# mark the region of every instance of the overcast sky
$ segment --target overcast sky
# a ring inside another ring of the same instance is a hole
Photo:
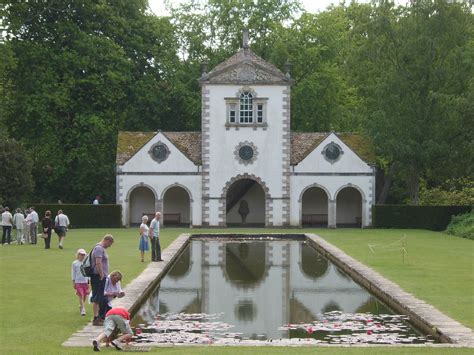
[[[341,1],[338,0],[300,0],[300,1],[307,12],[316,12],[324,10],[332,3],[337,4]],[[149,5],[151,9],[155,14],[159,16],[168,15],[165,9],[164,0],[149,0]],[[178,4],[185,1],[183,0],[173,0],[172,3]],[[357,2],[369,2],[369,0],[360,0]],[[350,0],[346,0],[346,3],[350,3]],[[399,3],[402,1],[397,1],[395,2]]]

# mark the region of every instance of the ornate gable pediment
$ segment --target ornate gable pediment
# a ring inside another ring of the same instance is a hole
[[[275,74],[257,66],[252,63],[239,63],[233,66],[209,76],[206,81],[212,84],[237,84],[241,85],[260,84],[278,84],[287,82],[286,77]]]
[[[204,72],[199,81],[203,84],[229,84],[246,85],[259,84],[282,85],[291,85],[293,81],[288,74],[285,74],[274,65],[264,60],[249,49],[243,48],[227,60],[221,63],[209,72]]]

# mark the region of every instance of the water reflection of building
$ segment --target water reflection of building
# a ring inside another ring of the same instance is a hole
[[[277,241],[250,243],[240,242],[207,241],[193,241],[180,260],[163,280],[156,296],[148,301],[139,314],[145,321],[150,321],[157,312],[188,313],[224,313],[218,320],[234,325],[234,330],[250,336],[256,336],[264,334],[271,339],[285,336],[277,327],[289,323],[308,322],[317,319],[319,314],[334,310],[353,313],[362,309],[366,311],[372,297],[368,293],[314,250],[301,242],[293,241]]]

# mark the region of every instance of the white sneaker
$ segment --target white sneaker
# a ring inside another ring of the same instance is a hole
[[[81,308],[81,315],[84,316],[86,315],[86,311],[85,308]]]

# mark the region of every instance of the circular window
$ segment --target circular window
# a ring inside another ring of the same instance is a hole
[[[256,160],[258,154],[258,150],[257,148],[252,142],[244,141],[245,142],[240,142],[236,147],[234,151],[234,154],[239,163],[242,164],[246,165],[251,164]]]
[[[331,160],[336,160],[340,155],[340,149],[335,144],[331,144],[326,150],[326,157]]]
[[[160,142],[151,147],[150,153],[153,159],[158,162],[162,162],[162,161],[166,160],[170,152],[168,148],[165,144]]]
[[[333,142],[329,143],[324,149],[322,153],[326,159],[327,160],[332,163],[336,162],[341,156],[343,153],[342,148],[341,150],[340,146]]]
[[[246,146],[242,146],[239,150],[239,155],[241,159],[247,161],[253,158],[254,154],[253,148],[251,146],[245,145]]]

